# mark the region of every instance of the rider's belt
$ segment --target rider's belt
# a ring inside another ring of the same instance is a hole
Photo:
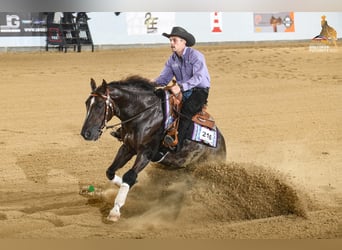
[[[201,90],[207,93],[209,93],[209,89],[211,89],[209,87],[203,88],[197,87],[192,88],[193,91]]]
[[[183,101],[184,101],[190,97],[193,91],[198,91],[200,90],[206,92],[208,95],[209,93],[209,87],[205,88],[196,87],[192,88],[186,91],[182,92],[183,96]]]

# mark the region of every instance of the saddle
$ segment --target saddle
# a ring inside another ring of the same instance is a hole
[[[215,127],[215,123],[214,119],[207,111],[207,105],[205,105],[201,108],[203,109],[192,117],[192,121],[198,124],[208,128],[212,129]]]
[[[176,95],[171,92],[171,88],[177,83],[174,79],[171,83],[164,87],[158,87],[155,89],[169,92],[168,93],[168,97],[166,97],[167,102],[166,104],[169,108],[170,113],[165,115],[170,117],[169,122],[166,122],[165,130],[167,135],[171,136],[174,140],[173,144],[167,146],[175,147],[178,143],[178,128],[180,117],[179,115],[181,110],[182,104],[182,94],[181,92]],[[213,118],[207,111],[207,105],[204,105],[201,111],[196,114],[192,117],[192,121],[196,124],[211,129],[211,130],[215,128],[215,122]],[[120,126],[116,131],[112,131],[110,134],[114,137],[121,141],[123,140],[125,133]]]
[[[173,121],[166,129],[166,134],[170,136],[174,139],[172,144],[167,146],[175,147],[178,143],[178,128],[180,117],[180,113],[182,105],[182,92],[178,93],[177,95],[173,93],[170,89],[176,84],[177,84],[175,80],[174,79],[171,83],[164,87],[163,88],[164,90],[169,92],[170,96],[168,99],[171,112],[171,115],[173,119]],[[207,111],[207,105],[204,105],[201,111],[196,114],[192,117],[192,121],[195,123],[208,128],[213,130],[215,126],[215,122],[213,118]]]

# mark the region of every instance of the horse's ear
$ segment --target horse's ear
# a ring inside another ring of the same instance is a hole
[[[106,87],[107,83],[103,78],[102,86]]]
[[[96,83],[94,79],[92,77],[90,83],[92,91],[94,91],[96,88]]]

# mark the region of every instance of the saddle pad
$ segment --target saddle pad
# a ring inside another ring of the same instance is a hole
[[[168,92],[169,91],[165,91],[164,114],[165,120],[164,125],[164,129],[165,129],[169,128],[172,123],[173,123],[174,119],[171,114],[171,109],[169,101],[170,95]]]
[[[204,127],[198,124],[194,123],[193,125],[193,129],[191,138],[190,139],[197,142],[201,142],[212,147],[216,147],[217,145],[217,131],[216,126],[214,129],[210,129],[206,127]]]

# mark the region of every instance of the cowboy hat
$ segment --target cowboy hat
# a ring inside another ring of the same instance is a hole
[[[173,27],[171,32],[170,34],[164,33],[162,35],[168,38],[172,37],[170,36],[175,36],[183,38],[185,41],[186,39],[186,45],[189,47],[193,46],[196,43],[195,38],[192,34],[187,32],[184,28],[180,27]]]

